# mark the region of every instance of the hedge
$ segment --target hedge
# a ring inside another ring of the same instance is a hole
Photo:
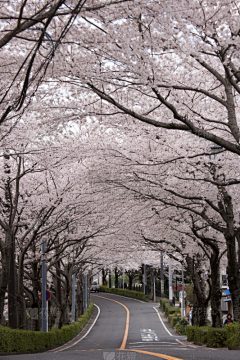
[[[181,320],[181,308],[172,306],[169,305],[169,299],[165,298],[160,298],[160,307],[165,313],[168,319],[168,322],[172,325],[170,326],[175,327],[178,332],[182,335],[186,335],[186,325],[183,325],[178,322]]]
[[[175,313],[180,315],[181,313],[181,309],[178,307],[170,306],[169,303],[169,299],[164,298],[160,298],[160,308],[164,311],[167,316],[171,314],[175,314]]]
[[[91,301],[87,312],[82,315],[74,324],[64,326],[60,329],[52,328],[51,331],[46,333],[41,331],[19,330],[9,328],[4,326],[0,326],[0,352],[18,352],[35,351],[42,350],[61,345],[69,341],[81,331],[87,323],[90,318],[92,314],[94,309],[94,305],[92,301]]]
[[[178,313],[176,313],[168,315],[168,322],[172,325],[170,326],[175,327],[178,322],[179,324],[179,321],[181,318]]]
[[[175,327],[177,332],[178,332],[182,335],[187,335],[187,325],[183,325],[179,323],[177,323]]]
[[[240,322],[236,322],[236,323],[229,324],[224,327],[226,329],[227,335],[226,345],[229,347],[233,347],[235,346],[240,347]]]
[[[150,300],[149,295],[144,295],[144,293],[136,291],[126,289],[116,288],[109,288],[105,286],[100,286],[100,290],[101,292],[112,293],[119,295],[128,297],[132,298],[136,298],[141,300],[148,301]]]
[[[217,348],[221,347],[228,346],[229,348],[240,347],[240,322],[235,322],[231,324],[226,325],[222,328],[214,328],[210,326],[198,327],[200,326],[191,326],[185,325],[180,323],[181,317],[181,309],[179,308],[171,307],[169,304],[169,300],[165,298],[160,298],[160,307],[165,313],[167,315],[168,321],[181,335],[187,335],[188,340],[194,342],[202,343],[208,346]]]
[[[208,326],[203,327],[193,326],[187,326],[187,337],[189,341],[200,342],[208,346],[217,348],[227,346],[231,347],[232,346],[240,346],[240,322],[237,323],[229,324],[221,328],[216,328]]]

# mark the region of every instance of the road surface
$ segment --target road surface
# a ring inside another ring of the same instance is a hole
[[[157,310],[158,304],[148,303],[111,294],[101,293],[97,295],[92,295],[92,299],[96,306],[98,317],[95,323],[83,339],[82,336],[75,339],[59,348],[44,353],[32,354],[1,356],[1,359],[12,360],[28,360],[32,359],[51,360],[70,360],[74,359],[85,360],[151,360],[155,359],[178,360],[186,360],[190,359],[199,360],[205,359],[224,360],[229,359],[240,360],[240,351],[231,351],[227,349],[211,349],[206,347],[194,345],[187,341],[185,337],[177,335],[169,326],[162,317]]]

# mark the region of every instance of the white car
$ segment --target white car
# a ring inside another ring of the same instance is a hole
[[[99,292],[100,290],[100,288],[97,282],[95,281],[94,281],[91,286],[90,291],[92,291]]]

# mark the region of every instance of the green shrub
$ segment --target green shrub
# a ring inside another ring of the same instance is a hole
[[[9,327],[0,326],[0,352],[21,352],[41,350],[56,346],[61,345],[70,340],[81,331],[88,321],[92,314],[94,309],[94,305],[92,301],[91,301],[87,312],[78,319],[78,321],[70,325],[64,326],[60,329],[52,328],[50,332],[45,333],[40,331],[33,331],[19,330],[8,328]]]
[[[177,323],[175,329],[176,327],[176,329],[181,335],[185,335],[187,334],[187,330],[188,326],[180,324],[181,323]]]
[[[165,310],[165,304],[169,304],[169,299],[165,298],[160,298],[160,307],[164,312]]]
[[[178,322],[179,324],[179,317],[177,316],[173,316],[170,322],[171,326],[174,327],[175,327]]]
[[[226,328],[216,328],[210,327],[208,328],[207,337],[207,345],[211,346],[212,347],[222,347],[226,345],[227,335],[227,333]]]
[[[144,295],[144,293],[136,291],[125,289],[113,288],[109,288],[105,286],[100,286],[100,291],[102,292],[111,293],[123,296],[134,298],[146,301],[149,301],[149,295]]]
[[[226,345],[229,346],[240,346],[240,322],[232,323],[224,326],[224,329],[226,329],[227,335]]]
[[[199,328],[200,327],[194,326],[188,326],[187,329],[187,337],[189,341],[198,341],[197,332]]]
[[[165,303],[164,305],[164,309],[166,310],[164,310],[167,316],[170,314],[179,313],[179,314],[181,313],[181,309],[179,308],[173,307],[175,306],[170,306],[169,304]]]
[[[199,327],[198,330],[198,336],[197,341],[202,343],[207,344],[208,330],[209,327],[207,326],[202,326],[204,327]]]
[[[226,345],[227,337],[227,332],[225,327],[223,328],[215,328],[208,326],[203,327],[193,326],[187,326],[187,337],[189,341],[200,342],[212,347],[222,347]]]

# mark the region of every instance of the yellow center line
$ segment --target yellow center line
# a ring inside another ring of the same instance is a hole
[[[179,358],[174,357],[164,354],[156,353],[142,350],[126,349],[124,350],[127,351],[131,351],[141,353],[143,354],[150,355],[164,359],[169,360],[184,360]]]
[[[126,324],[125,331],[122,343],[120,348],[118,349],[120,350],[124,350],[126,346],[127,339],[129,330],[129,323],[130,313],[128,308],[123,304],[118,301],[104,297],[97,295],[92,295],[95,296],[115,302],[119,304],[125,308],[127,312]]]
[[[101,296],[97,295],[92,295],[101,298],[118,303],[119,304],[125,308],[127,312],[126,324],[124,336],[121,346],[118,350],[120,350],[131,351],[153,356],[161,358],[167,360],[184,360],[182,359],[170,356],[163,354],[156,353],[142,350],[128,349],[126,349],[127,337],[128,337],[129,327],[130,312],[129,310],[125,305],[118,301]]]

